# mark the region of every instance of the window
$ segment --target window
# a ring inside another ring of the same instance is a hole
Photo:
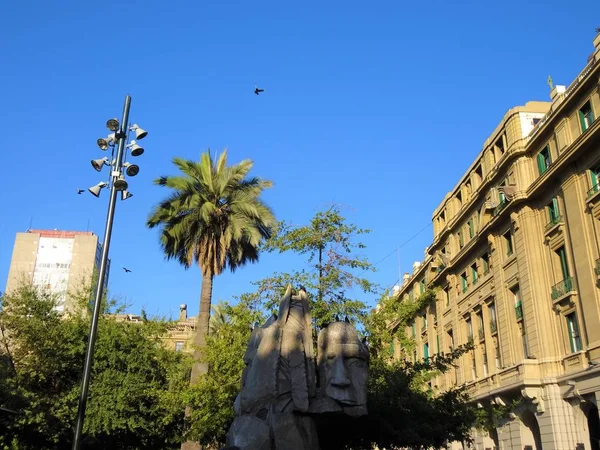
[[[467,338],[468,338],[469,341],[473,339],[473,327],[471,319],[466,319]]]
[[[454,348],[454,341],[452,328],[447,331],[448,342],[448,346],[450,353]]]
[[[520,291],[518,286],[511,288],[511,291],[513,295],[514,303],[516,318],[518,320],[522,320],[523,316],[522,304],[520,296]]]
[[[471,240],[475,235],[474,220],[474,219],[470,219],[468,222],[469,236]]]
[[[489,312],[490,320],[490,330],[493,335],[497,330],[497,318],[496,314],[495,305],[494,303],[491,303],[488,308]]]
[[[471,353],[471,372],[472,378],[473,380],[477,378],[477,374],[476,365],[475,355],[473,351]]]
[[[496,369],[500,370],[502,366],[501,365],[501,361],[500,346],[498,341],[496,341],[495,344],[495,363]]]
[[[461,250],[464,245],[464,239],[462,230],[458,232],[459,249],[460,248]]]
[[[466,272],[463,272],[461,275],[461,280],[462,292],[464,293],[467,291],[468,287],[467,277]]]
[[[513,253],[513,239],[512,232],[509,230],[503,235],[506,253],[506,256],[511,256]]]
[[[567,260],[566,251],[564,245],[556,250],[556,253],[559,259],[563,280],[565,280],[570,277],[570,274]]]
[[[477,184],[476,182],[476,187],[478,187],[481,183],[483,179],[483,173],[482,166],[480,165],[478,165],[474,172],[476,176]]]
[[[471,272],[472,284],[474,285],[477,283],[478,279],[477,267],[476,263],[474,263],[470,266]]]
[[[568,334],[571,350],[571,352],[577,352],[582,350],[581,339],[579,333],[579,328],[576,313],[574,312],[566,316]]]
[[[416,324],[414,321],[411,325],[412,337],[415,338],[416,336]]]
[[[184,344],[184,342],[182,341],[177,341],[175,344],[175,351],[179,351],[183,350]]]
[[[445,287],[443,290],[444,292],[444,296],[445,306],[448,307],[450,306],[450,300],[449,291],[449,287]]]
[[[429,347],[427,343],[426,342],[423,346],[423,355],[425,360],[428,360],[429,358]]]
[[[489,265],[489,255],[488,253],[484,253],[482,256],[483,274],[485,275],[489,273],[490,266]]]
[[[587,101],[580,109],[578,112],[582,130],[584,132],[591,126],[594,121],[594,116],[591,105],[590,101]]]
[[[425,292],[426,288],[426,283],[424,279],[420,281],[420,293],[423,294]]]
[[[484,325],[483,314],[480,310],[477,314],[478,322],[478,336],[480,340],[483,340],[485,336]]]
[[[560,222],[561,218],[559,208],[558,201],[557,197],[553,197],[551,202],[547,205],[548,217],[549,215],[549,221],[548,226],[553,226]]]
[[[425,313],[423,316],[423,329],[426,330],[428,325],[427,316]]]
[[[600,183],[600,165],[590,170],[591,185],[591,189],[588,194],[588,198],[589,197],[600,190],[599,181]]]
[[[503,135],[496,141],[495,145],[496,149],[498,152],[499,157],[501,157],[504,153],[505,149],[504,144]]]
[[[539,175],[543,174],[547,171],[551,164],[551,156],[550,151],[547,145],[537,156],[537,160]]]
[[[485,349],[484,347],[482,355],[483,365],[483,376],[486,377],[488,376],[488,371],[487,354]]]

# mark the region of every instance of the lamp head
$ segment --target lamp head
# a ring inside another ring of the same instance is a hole
[[[142,139],[147,136],[148,132],[141,128],[136,124],[134,124],[130,126],[130,130],[135,131],[136,135],[136,139],[138,140]]]
[[[89,188],[88,189],[89,192],[96,197],[99,197],[101,190],[107,186],[107,183],[105,182],[101,182],[96,185]]]
[[[94,169],[99,172],[101,171],[104,165],[110,165],[109,161],[107,157],[103,157],[105,158],[91,160],[91,163]]]
[[[123,175],[119,175],[114,182],[113,187],[114,185],[115,190],[119,191],[123,191],[127,189],[128,185],[128,184]]]
[[[117,118],[111,118],[113,119],[109,119],[106,123],[106,127],[111,131],[117,131],[119,128],[119,122]]]
[[[130,144],[127,146],[130,148],[130,152],[132,156],[139,156],[144,153],[144,148],[138,145],[136,141],[132,140]]]
[[[98,138],[97,143],[98,147],[102,150],[107,150],[109,146],[114,146],[116,140],[115,133],[111,133],[105,138]]]
[[[139,166],[135,164],[132,164],[128,162],[126,162],[122,165],[124,166],[126,170],[126,174],[133,177],[139,173]]]

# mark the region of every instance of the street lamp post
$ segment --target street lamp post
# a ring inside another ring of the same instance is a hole
[[[144,149],[134,141],[127,145],[128,131],[136,131],[136,139],[141,139],[148,134],[136,125],[128,126],[131,97],[126,95],[121,123],[116,119],[110,119],[106,125],[114,133],[105,138],[98,139],[97,143],[101,150],[107,150],[112,146],[112,156],[114,156],[114,148],[117,144],[116,157],[111,161],[106,158],[92,161],[92,165],[97,171],[101,171],[104,165],[109,166],[111,171],[108,183],[102,182],[90,188],[89,192],[98,198],[102,188],[109,187],[110,195],[98,279],[95,294],[94,305],[85,358],[72,450],[79,450],[81,444],[83,427],[93,359],[95,340],[96,342],[98,321],[102,306],[102,300],[107,270],[110,243],[116,203],[117,193],[121,191],[121,199],[126,200],[133,195],[126,190],[128,186],[123,174],[123,166],[127,164],[126,173],[131,176],[136,175],[139,170],[138,166],[123,162],[128,149],[133,157],[143,153]],[[137,169],[131,170],[132,166]]]

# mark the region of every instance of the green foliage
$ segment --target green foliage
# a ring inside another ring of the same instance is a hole
[[[224,444],[226,434],[234,416],[233,406],[235,398],[239,392],[241,384],[241,376],[245,366],[243,358],[251,333],[252,324],[263,321],[264,317],[243,300],[233,307],[225,302],[221,303],[221,313],[225,317],[218,327],[207,338],[207,346],[203,355],[203,360],[207,362],[209,367],[208,373],[200,378],[199,382],[191,387],[186,394],[186,404],[191,407],[190,411],[188,437],[194,440],[199,441],[205,446],[216,446]]]
[[[227,166],[227,151],[223,151],[219,158],[213,160],[209,151],[202,153],[200,163],[177,157],[172,162],[184,174],[180,176],[163,176],[155,180],[155,184],[173,190],[169,196],[154,207],[147,221],[148,228],[161,227],[161,245],[166,257],[175,259],[188,269],[194,262],[198,263],[204,275],[218,275],[227,267],[233,271],[240,266],[258,260],[258,247],[263,240],[271,236],[271,230],[276,222],[271,210],[260,198],[261,193],[272,186],[272,182],[255,177],[246,178],[254,163],[246,159],[235,165]]]
[[[473,409],[469,406],[467,395],[461,390],[452,390],[433,396],[415,386],[415,380],[430,367],[422,363],[415,364],[385,361],[380,358],[373,358],[370,363],[368,387],[368,416],[350,421],[344,418],[329,420],[324,424],[327,433],[320,433],[320,445],[328,450],[357,449],[371,448],[374,443],[380,448],[392,449],[397,448],[425,449],[442,447],[448,441],[458,441],[469,440],[469,431],[474,419]]]
[[[521,397],[510,400],[506,405],[493,404],[489,402],[484,403],[482,407],[474,408],[475,420],[475,427],[486,431],[491,434],[492,434],[497,427],[503,422],[509,419],[509,414],[512,412],[522,404],[523,398]]]
[[[56,300],[53,295],[31,285],[24,285],[15,292],[2,298],[1,326],[3,331],[1,346],[0,372],[4,375],[0,380],[0,405],[20,413],[6,419],[0,439],[0,448],[37,449],[69,449],[79,393],[87,335],[89,331],[89,316],[86,312],[90,289],[83,289],[84,296],[73,299],[76,311],[69,315],[62,315],[55,310]],[[181,395],[190,364],[183,355],[166,350],[160,345],[159,338],[165,331],[164,324],[156,321],[148,321],[141,324],[119,322],[102,315],[98,327],[98,334],[86,413],[84,433],[93,437],[101,448],[130,449],[176,448],[182,432],[183,410]]]
[[[326,211],[317,213],[306,226],[296,227],[281,221],[274,236],[265,243],[263,249],[269,252],[292,252],[306,257],[307,270],[299,270],[288,273],[276,273],[256,283],[257,291],[254,295],[256,301],[264,301],[267,309],[273,310],[277,307],[287,285],[291,284],[297,288],[302,285],[307,291],[311,304],[311,315],[318,326],[335,321],[336,316],[342,318],[347,317],[354,322],[364,317],[365,305],[361,300],[351,297],[350,293],[356,288],[365,294],[375,293],[378,287],[366,278],[365,273],[374,271],[372,264],[358,253],[366,247],[362,243],[355,241],[357,237],[370,231],[347,223],[345,218],[340,212],[338,207],[334,206]]]
[[[371,351],[383,357],[391,358],[394,356],[392,350],[394,343],[398,343],[404,352],[404,356],[409,355],[414,347],[414,339],[406,334],[406,327],[414,320],[418,313],[424,311],[427,306],[435,304],[436,298],[436,291],[432,289],[428,289],[413,301],[400,300],[397,296],[384,295],[380,300],[377,309],[370,314],[365,320],[367,328],[369,332],[369,340]]]

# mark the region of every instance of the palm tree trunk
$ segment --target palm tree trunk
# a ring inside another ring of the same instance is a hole
[[[196,384],[199,378],[208,372],[208,364],[205,362],[200,362],[203,350],[206,346],[206,338],[208,334],[210,317],[213,279],[213,274],[203,274],[198,317],[196,327],[196,331],[194,339],[194,360],[190,380],[191,385]],[[189,440],[181,444],[181,450],[201,450],[202,446],[197,442]],[[186,419],[190,414],[190,408],[188,406],[185,413]]]
[[[203,274],[198,317],[194,342],[195,346],[194,355],[194,363],[191,375],[190,384],[195,384],[200,376],[208,373],[208,364],[205,362],[200,362],[203,350],[206,346],[206,338],[208,334],[210,317],[213,279],[213,274]]]

